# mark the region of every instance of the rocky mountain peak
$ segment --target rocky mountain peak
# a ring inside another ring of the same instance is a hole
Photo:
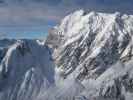
[[[132,57],[132,52],[133,54],[132,48],[133,46],[132,41],[133,35],[132,37],[133,31],[133,17],[132,15],[122,14],[118,12],[114,13],[89,12],[87,14],[84,10],[79,10],[65,17],[61,22],[61,24],[52,29],[54,31],[50,33],[46,41],[50,42],[46,44],[55,45],[56,42],[56,49],[54,50],[54,54],[55,62],[57,63],[58,67],[60,67],[64,70],[64,74],[65,76],[69,75],[76,70],[79,70],[77,76],[80,80],[82,80],[86,78],[96,78],[109,68],[110,66],[114,64],[118,61],[124,62],[129,61]],[[52,35],[56,37],[52,43],[53,39],[50,39]]]

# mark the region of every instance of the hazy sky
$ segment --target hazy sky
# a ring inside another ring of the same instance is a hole
[[[46,36],[47,34],[48,29],[59,23],[62,18],[69,13],[78,9],[83,9],[99,11],[108,12],[113,12],[118,11],[122,13],[133,13],[133,0],[0,0],[0,34],[4,34],[3,35],[3,37],[18,38],[42,38]]]

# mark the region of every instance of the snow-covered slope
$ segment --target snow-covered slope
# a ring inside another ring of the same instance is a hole
[[[124,89],[122,88],[126,88],[125,92],[129,95],[130,99],[133,94],[133,92],[129,90],[131,89],[132,90],[133,85],[132,83],[133,79],[130,78],[130,73],[129,71],[133,69],[132,65],[133,45],[133,15],[122,14],[118,13],[120,12],[112,13],[88,12],[82,11],[84,10],[79,10],[65,17],[58,26],[55,27],[51,30],[49,35],[46,41],[46,45],[47,44],[54,49],[54,53],[53,55],[55,62],[59,68],[64,79],[71,77],[75,77],[74,78],[79,80],[85,87],[88,85],[87,89],[91,91],[84,92],[86,93],[88,97],[90,92],[97,95],[96,96],[96,97],[100,98],[96,100],[106,100],[110,99],[115,100],[125,100],[124,98],[126,98],[126,100],[129,100],[127,95],[123,95],[123,92],[120,92]],[[125,67],[122,66],[127,66]],[[94,89],[93,87],[94,84]]]
[[[10,46],[16,42],[16,40],[12,39],[0,39],[0,64],[7,51]]]
[[[71,74],[75,69],[79,68],[78,78],[81,79],[85,77],[91,77],[96,78],[101,74],[113,64],[120,60],[123,62],[125,62],[131,59],[132,57],[132,50],[133,40],[132,42],[133,34],[133,16],[131,15],[122,15],[119,13],[110,14],[93,12],[88,13],[88,14],[82,10],[80,10],[65,17],[62,21],[60,25],[55,27],[56,28],[52,29],[53,33],[52,36],[56,35],[56,39],[54,40],[57,42],[51,42],[51,33],[48,37],[47,41],[46,41],[49,45],[53,43],[53,45],[57,45],[55,50],[54,55],[56,62],[60,68],[61,67],[64,71],[64,74],[67,75]],[[58,40],[57,38],[58,35]]]
[[[1,62],[0,67],[0,100],[33,100],[33,98],[35,99],[40,92],[42,90],[46,90],[49,86],[50,85],[54,84],[54,64],[51,57],[51,50],[46,46],[40,42],[35,40],[19,40],[7,50],[7,52]]]

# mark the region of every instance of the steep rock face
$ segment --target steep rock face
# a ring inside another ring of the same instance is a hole
[[[15,43],[17,41],[13,39],[0,39],[0,64],[5,55],[9,47]]]
[[[46,46],[41,43],[41,42],[33,40],[19,40],[7,50],[7,52],[1,62],[0,67],[0,100],[31,100],[35,99],[42,89],[44,90],[48,88],[49,86],[54,84],[54,64],[51,58],[51,50]]]
[[[125,100],[132,100],[133,96],[133,64],[132,60],[133,52],[133,15],[129,15],[117,13],[112,14],[106,13],[93,12],[87,13],[82,10],[70,14],[63,19],[60,25],[56,26],[51,30],[49,35],[45,43],[51,46],[50,47],[54,49],[54,53],[53,55],[55,62],[59,68],[64,79],[72,77],[81,82],[85,89],[76,99],[85,98],[88,100]]]
[[[98,91],[95,93],[97,93],[97,97],[96,95],[94,96],[98,99],[97,100],[101,99],[100,100],[104,99],[107,100],[109,99],[114,100],[132,100],[133,94],[132,96],[133,92],[133,77],[132,79],[133,75],[133,62],[131,61],[127,62],[129,63],[124,64],[120,62],[119,62],[116,64],[107,69],[102,75],[98,77],[95,81],[97,83],[97,87],[96,85]]]
[[[116,63],[118,61],[124,62],[129,61],[132,57],[132,50],[133,44],[132,40],[133,28],[133,16],[131,15],[125,15],[127,14],[122,15],[119,13],[110,14],[93,12],[87,13],[82,10],[73,13],[67,16],[62,20],[61,24],[55,27],[54,28],[49,35],[46,43],[50,45],[55,45],[52,47],[56,47],[54,51],[54,56],[53,54],[56,63],[63,71],[64,77],[71,74],[71,73],[76,71],[76,76],[79,80],[83,80],[86,78],[91,78],[95,79],[105,71],[112,65]],[[56,36],[56,40],[55,38],[51,43],[50,37],[52,36]]]

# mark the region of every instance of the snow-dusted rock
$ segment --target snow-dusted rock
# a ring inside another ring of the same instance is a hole
[[[0,39],[0,64],[5,55],[9,47],[15,43],[17,41],[13,39]]]
[[[42,44],[38,41],[34,40],[18,40],[15,44],[10,47],[1,62],[0,67],[0,100],[33,100],[33,98],[35,99],[40,92],[42,90],[46,90],[49,86],[54,84],[54,64],[51,58],[51,50],[46,46]]]
[[[54,50],[53,56],[56,64],[61,69],[61,73],[64,79],[71,77],[71,76],[80,81],[87,89],[82,93],[89,99],[100,100],[131,100],[133,92],[132,89],[133,85],[132,78],[133,66],[132,68],[133,62],[132,64],[133,46],[133,15],[121,14],[119,12],[113,13],[87,12],[83,11],[84,10],[79,10],[65,17],[58,26],[54,27],[50,33],[47,39],[47,44],[51,46]],[[51,40],[51,36],[56,36],[55,40]]]
[[[119,60],[123,62],[129,61],[132,57],[132,52],[133,52],[132,48],[133,28],[133,16],[131,15],[127,15],[125,14],[123,15],[117,12],[113,14],[105,13],[92,12],[88,13],[82,10],[79,10],[67,16],[62,20],[61,24],[55,27],[49,35],[47,40],[49,45],[55,45],[54,43],[58,42],[56,45],[56,49],[54,50],[54,54],[55,62],[57,63],[58,67],[61,67],[64,71],[64,75],[66,76],[71,74],[72,73],[76,70],[78,70],[77,78],[81,80],[85,79],[86,78],[96,78],[112,65],[119,61]],[[51,42],[51,34],[56,36],[55,42]]]

